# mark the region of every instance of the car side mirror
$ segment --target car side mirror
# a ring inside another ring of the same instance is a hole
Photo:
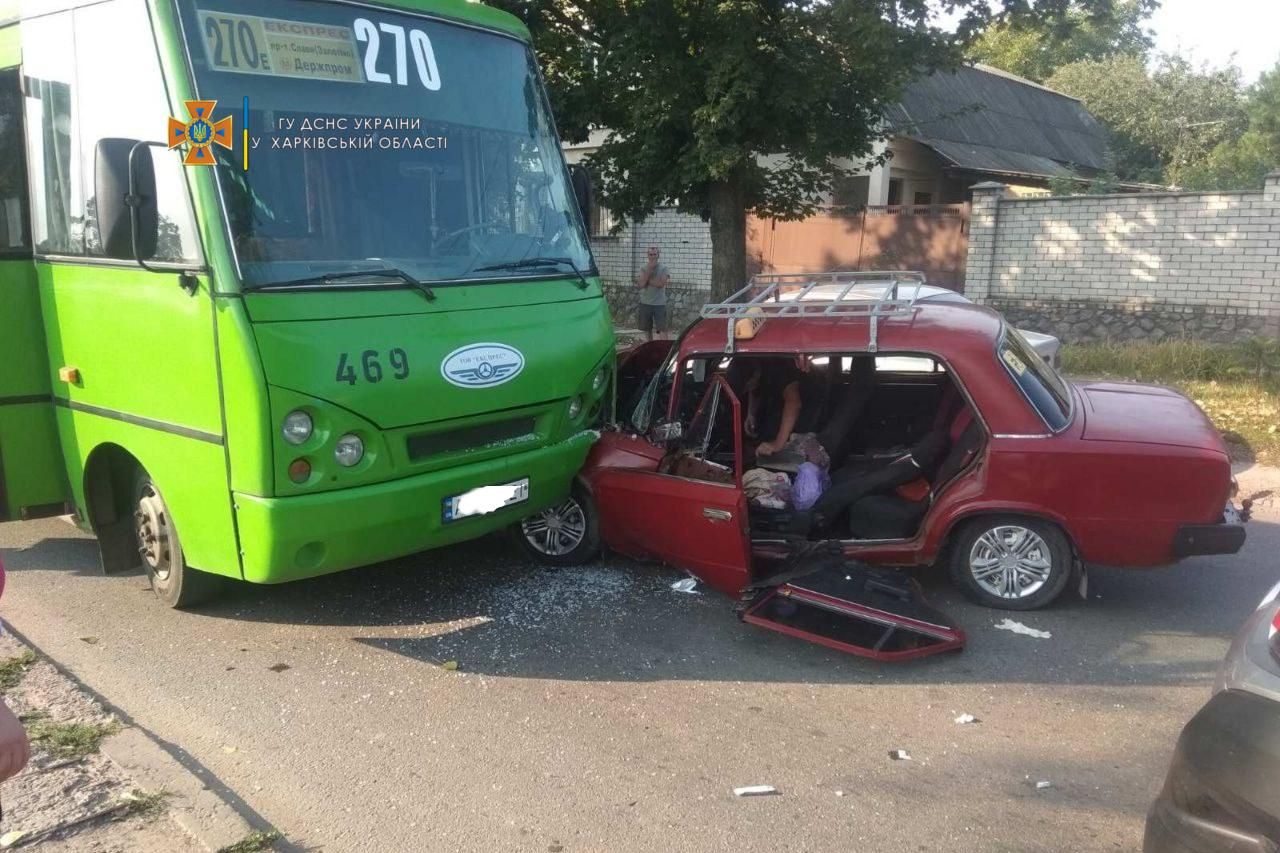
[[[106,138],[100,140],[95,147],[94,184],[97,221],[104,255],[109,258],[142,262],[154,258],[157,252],[159,220],[156,190],[155,170],[150,143],[132,139]]]
[[[592,206],[594,201],[594,186],[590,171],[582,164],[569,165],[569,170],[572,188],[584,225],[590,227]]]
[[[677,421],[658,423],[650,430],[650,437],[653,442],[658,443],[665,443],[681,439],[683,436],[683,427],[681,423]]]

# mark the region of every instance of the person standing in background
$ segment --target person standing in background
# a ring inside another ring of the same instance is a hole
[[[648,340],[663,336],[666,331],[666,313],[667,299],[666,288],[670,279],[668,270],[660,261],[660,249],[652,245],[647,251],[647,263],[637,276],[635,282],[640,291],[637,321],[639,328],[646,333]]]

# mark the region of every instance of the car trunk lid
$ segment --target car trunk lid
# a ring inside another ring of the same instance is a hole
[[[1093,382],[1075,384],[1085,408],[1085,421],[1082,438],[1095,441],[1130,442],[1186,447],[1226,452],[1221,436],[1201,409],[1187,397],[1169,388],[1134,383]]]

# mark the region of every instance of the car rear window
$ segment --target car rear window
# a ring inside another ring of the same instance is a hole
[[[1066,384],[1053,368],[1044,361],[1015,329],[1006,327],[998,352],[1000,360],[1016,383],[1049,427],[1055,432],[1065,427],[1070,419],[1070,393]]]

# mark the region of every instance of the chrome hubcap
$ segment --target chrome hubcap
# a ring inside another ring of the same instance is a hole
[[[150,571],[161,580],[167,579],[171,568],[171,542],[167,512],[160,497],[153,488],[148,487],[138,501],[134,515],[139,554]]]
[[[1033,531],[1021,526],[1009,525],[992,528],[985,533],[973,544],[969,558],[971,574],[982,589],[1000,598],[1019,599],[1032,595],[1044,586],[1052,571],[1051,553],[1045,541]]]
[[[584,540],[587,525],[585,512],[575,499],[570,498],[559,506],[547,509],[526,519],[521,522],[522,533],[530,545],[539,553],[550,556],[563,556],[573,551]]]

